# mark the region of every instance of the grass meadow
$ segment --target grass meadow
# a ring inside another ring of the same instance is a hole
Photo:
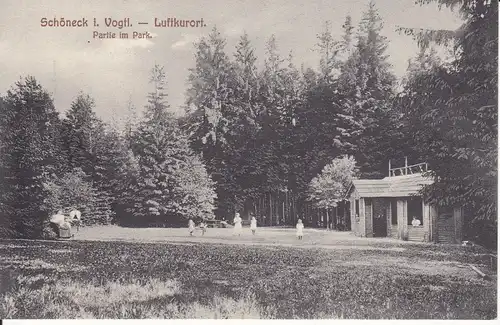
[[[99,230],[83,230],[71,241],[38,241],[0,240],[0,318],[212,318],[288,319],[292,318],[375,319],[494,319],[497,312],[497,274],[480,254],[456,246],[416,245],[398,242],[355,239],[347,234],[331,234],[325,231],[306,232],[306,241],[297,243],[293,230],[265,230],[255,237],[248,235],[238,238],[232,237],[229,229],[210,230],[205,237],[188,237],[185,230],[153,229],[132,230],[115,227],[101,232],[112,237],[99,241]],[[468,267],[471,262],[491,276],[490,280],[482,280]]]

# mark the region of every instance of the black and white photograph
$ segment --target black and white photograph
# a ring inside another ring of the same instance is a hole
[[[68,319],[289,320],[497,320],[498,182],[498,0],[201,0],[2,0],[0,4],[0,320]]]

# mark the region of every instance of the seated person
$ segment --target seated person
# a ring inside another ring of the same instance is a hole
[[[419,219],[416,218],[418,217],[413,217],[412,224],[412,226],[417,227],[418,227],[422,224],[421,223]]]

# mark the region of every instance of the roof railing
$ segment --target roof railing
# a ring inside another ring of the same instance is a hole
[[[424,162],[425,163],[420,163],[412,165],[407,165],[407,160],[405,157],[405,166],[403,167],[391,168],[391,164],[389,160],[389,177],[408,175],[423,173],[428,171],[428,164]]]

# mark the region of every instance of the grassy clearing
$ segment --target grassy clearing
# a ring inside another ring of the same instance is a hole
[[[150,319],[177,318],[260,318],[259,308],[251,296],[236,300],[226,298],[216,297],[210,305],[203,305],[198,303],[182,304],[177,304],[174,298],[180,294],[179,284],[175,281],[160,281],[156,279],[126,283],[111,281],[98,285],[88,282],[76,282],[67,280],[55,281],[40,274],[36,276],[17,276],[14,285],[16,290],[4,294],[3,299],[0,303],[0,311],[4,318],[116,318],[146,318]]]
[[[262,227],[257,230],[257,235],[253,236],[249,228],[244,226],[242,236],[234,236],[232,229],[210,228],[203,237],[200,232],[196,232],[194,237],[189,236],[187,228],[128,228],[116,226],[101,226],[97,227],[86,227],[76,233],[75,240],[113,241],[147,243],[168,243],[191,244],[201,243],[206,244],[239,244],[247,246],[283,247],[320,248],[338,250],[380,250],[398,252],[406,252],[405,256],[444,261],[459,261],[464,263],[485,264],[491,264],[490,258],[486,255],[487,251],[479,246],[466,248],[458,246],[442,245],[427,243],[406,242],[390,238],[362,238],[354,236],[348,232],[329,231],[306,228],[304,232],[304,239],[299,241],[295,238],[295,228],[286,228]]]
[[[496,275],[492,281],[479,280],[469,268],[461,267],[466,255],[446,251],[438,247],[417,246],[403,251],[379,250],[345,250],[233,245],[197,244],[87,242],[0,242],[0,318],[349,318],[395,319],[491,319],[496,317]]]

